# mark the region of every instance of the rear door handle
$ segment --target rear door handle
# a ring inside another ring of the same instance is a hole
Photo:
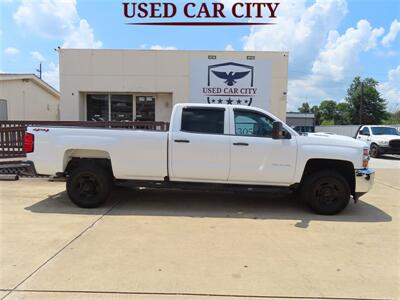
[[[249,146],[249,144],[247,143],[243,143],[239,142],[237,143],[233,143],[234,146]]]
[[[190,143],[190,141],[188,140],[174,140],[174,142],[179,143]]]

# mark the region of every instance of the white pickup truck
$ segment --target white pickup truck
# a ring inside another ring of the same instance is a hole
[[[369,145],[370,149],[370,155],[375,158],[379,158],[383,154],[400,154],[400,134],[395,127],[376,125],[366,125],[360,127],[356,134],[356,139],[364,141]]]
[[[33,162],[37,173],[42,174],[60,174],[67,177],[67,192],[71,200],[80,207],[90,208],[99,206],[106,200],[112,189],[113,184],[122,182],[141,187],[190,188],[211,189],[215,188],[266,191],[290,191],[299,192],[303,200],[318,214],[336,214],[346,207],[352,195],[355,201],[362,195],[369,191],[374,181],[374,170],[368,169],[369,151],[366,143],[345,137],[322,134],[315,136],[301,136],[276,117],[266,111],[253,107],[229,105],[176,104],[173,110],[169,132],[122,129],[99,129],[76,127],[29,127],[25,136],[24,146],[29,161]]]

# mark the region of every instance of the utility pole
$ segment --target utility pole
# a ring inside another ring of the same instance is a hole
[[[36,69],[37,72],[39,72],[39,78],[42,79],[42,64],[40,61],[39,69]]]
[[[364,96],[363,81],[361,81],[361,96],[360,101],[359,118],[359,123],[360,125],[364,124],[362,122],[363,106]]]

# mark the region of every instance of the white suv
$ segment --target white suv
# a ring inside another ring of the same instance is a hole
[[[370,153],[371,157],[377,158],[384,154],[400,154],[400,133],[396,128],[387,126],[367,125],[369,126],[361,126],[357,132],[356,139],[358,139],[367,142],[370,148]]]

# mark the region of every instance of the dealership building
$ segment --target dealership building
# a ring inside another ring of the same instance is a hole
[[[70,120],[153,121],[169,121],[174,104],[184,102],[205,103],[239,104],[258,107],[268,110],[282,119],[286,119],[288,69],[288,52],[234,51],[198,51],[152,50],[60,49],[60,120]]]

